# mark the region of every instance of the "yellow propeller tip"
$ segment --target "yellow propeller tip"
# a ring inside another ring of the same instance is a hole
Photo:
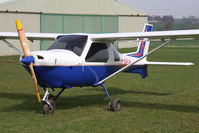
[[[16,26],[18,31],[23,30],[23,28],[20,21],[17,19],[16,22]]]

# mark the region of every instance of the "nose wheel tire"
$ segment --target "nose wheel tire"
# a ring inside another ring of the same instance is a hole
[[[114,99],[110,101],[109,105],[111,109],[111,110],[117,112],[115,111],[120,111],[122,107],[121,102],[119,98],[115,99]]]
[[[48,103],[46,102],[43,103],[43,113],[47,115],[51,115],[54,114],[56,107],[55,102],[51,99],[47,101],[49,102]]]

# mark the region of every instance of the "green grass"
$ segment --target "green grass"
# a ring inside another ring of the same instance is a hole
[[[192,41],[188,40],[180,40],[176,41],[173,41],[166,45],[166,47],[186,47],[188,48],[193,47],[191,48],[195,47],[199,47],[199,40],[190,40]],[[154,47],[155,45],[155,47],[160,45],[161,43],[162,45],[162,42],[156,41],[155,42],[151,42],[150,46]]]
[[[54,132],[83,133],[139,133],[143,132],[158,133],[182,132],[186,133],[190,132],[194,133],[199,132],[199,63],[199,48],[163,48],[158,51],[150,56],[149,55],[149,60],[158,61],[177,61],[194,62],[196,66],[149,66],[149,75],[146,79],[142,80],[140,76],[141,75],[122,73],[116,76],[106,82],[107,87],[112,98],[120,98],[123,105],[121,112],[112,112],[107,105],[108,101],[101,87],[95,88],[91,87],[73,88],[65,91],[56,101],[57,108],[55,114],[52,116],[47,116],[42,114],[42,107],[37,101],[33,88],[31,77],[20,64],[18,61],[18,56],[0,57],[0,132],[4,133],[9,132],[17,132],[24,133],[36,132],[38,133],[45,132],[56,133]],[[129,52],[129,49],[122,49],[121,52]]]

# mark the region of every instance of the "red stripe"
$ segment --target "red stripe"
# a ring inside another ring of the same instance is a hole
[[[17,31],[22,31],[23,29],[24,28],[20,29]]]
[[[144,42],[142,42],[141,52],[138,54],[133,56],[141,56],[142,53],[144,48]]]
[[[37,89],[36,92],[37,93],[40,91]]]

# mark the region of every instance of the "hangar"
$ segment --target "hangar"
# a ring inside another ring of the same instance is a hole
[[[106,33],[127,32],[131,32],[142,31],[144,25],[147,21],[147,14],[137,9],[130,7],[118,0],[56,0],[58,1],[50,0],[4,0],[0,4],[0,32],[16,32],[15,21],[18,18],[22,23],[26,32],[56,33]],[[52,42],[46,41],[35,41],[31,46],[31,50],[43,50],[48,48]],[[0,41],[0,55],[10,55],[17,54],[16,52],[9,48]],[[137,44],[130,42],[123,42],[117,43],[116,41],[115,46],[118,48],[131,47]],[[20,48],[18,41],[8,40]]]

